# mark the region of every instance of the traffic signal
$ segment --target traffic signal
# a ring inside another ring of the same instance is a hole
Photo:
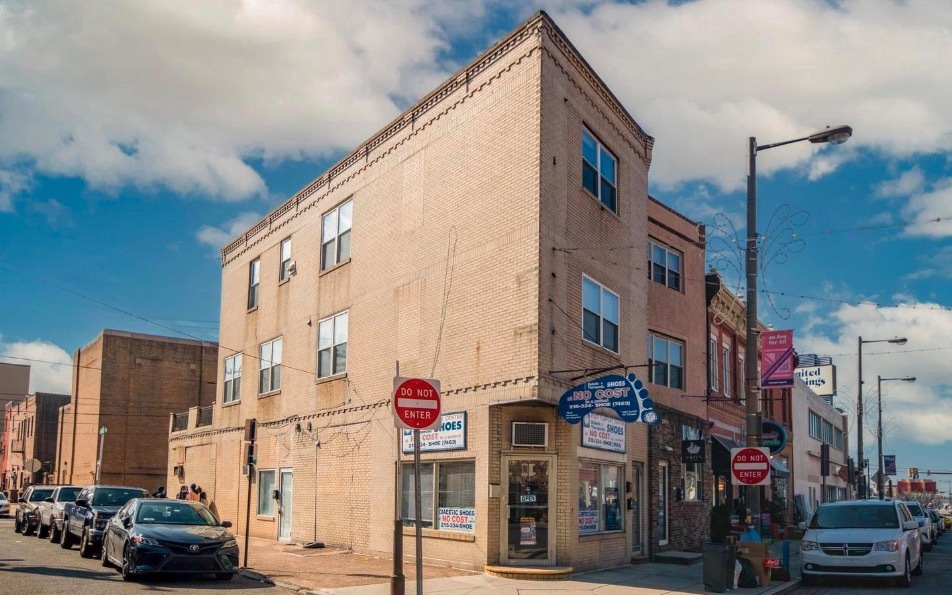
[[[821,446],[821,468],[820,475],[825,477],[830,475],[830,459],[829,444],[823,443]]]
[[[245,464],[250,465],[256,465],[256,459],[257,445],[252,443],[245,444]]]
[[[256,418],[250,418],[245,420],[244,435],[244,440],[247,441],[254,442],[256,437]]]

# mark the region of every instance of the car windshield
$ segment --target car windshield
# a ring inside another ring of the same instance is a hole
[[[53,491],[52,489],[38,489],[34,490],[29,499],[31,502],[42,501],[51,496]]]
[[[907,502],[906,504],[910,512],[914,516],[925,516],[921,508],[918,503]]]
[[[58,500],[62,502],[67,501],[74,501],[76,497],[81,490],[81,488],[77,487],[72,487],[70,488],[61,488],[58,496]]]
[[[136,523],[147,524],[203,525],[210,526],[219,525],[214,516],[207,508],[178,502],[146,503],[141,505],[136,518]]]
[[[141,497],[148,497],[146,493],[141,489],[123,488],[102,488],[95,491],[91,504],[95,506],[113,506],[118,507],[123,505],[131,499]]]
[[[821,506],[814,515],[810,527],[816,529],[861,528],[899,528],[898,515],[893,505],[845,505],[843,506]]]

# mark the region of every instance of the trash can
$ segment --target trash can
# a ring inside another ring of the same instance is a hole
[[[723,593],[733,587],[734,567],[736,555],[736,546],[719,543],[704,543],[703,548],[703,581],[706,592]]]

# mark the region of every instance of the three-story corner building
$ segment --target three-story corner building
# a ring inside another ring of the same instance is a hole
[[[412,552],[414,503],[411,438],[394,428],[390,401],[394,375],[439,379],[442,387],[442,429],[423,436],[421,486],[424,559],[478,569],[492,564],[570,566],[577,570],[619,565],[647,544],[648,506],[628,508],[629,498],[646,500],[645,485],[635,485],[636,469],[648,474],[648,428],[642,423],[623,424],[608,411],[591,424],[570,425],[559,417],[558,402],[568,389],[607,370],[644,377],[648,354],[647,181],[653,142],[546,14],[540,12],[497,43],[222,250],[222,293],[218,397],[210,426],[180,428],[170,433],[171,462],[181,482],[202,484],[220,515],[256,537],[302,542],[318,540],[364,553],[390,555],[396,505],[404,520],[405,552]],[[246,468],[245,423],[256,419],[254,466]],[[685,340],[683,327],[658,323],[671,340]],[[583,438],[596,424],[604,435],[599,442]],[[243,522],[250,504],[250,527]]]

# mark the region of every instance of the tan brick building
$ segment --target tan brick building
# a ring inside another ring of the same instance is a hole
[[[7,403],[4,412],[5,423],[10,429],[10,452],[4,472],[4,490],[13,494],[34,483],[52,483],[55,475],[56,426],[59,414],[59,408],[69,402],[69,395],[46,393],[35,393],[22,400]]]
[[[12,435],[5,411],[7,404],[15,404],[25,399],[29,393],[30,377],[30,366],[5,362],[0,362],[0,489],[7,489],[9,472],[13,464],[11,449]]]
[[[166,481],[168,464],[168,421],[170,413],[213,403],[217,373],[218,343],[206,342],[105,329],[90,343],[74,353],[72,394],[68,405],[60,409],[56,447],[56,482],[86,486],[95,482],[101,435],[103,439],[99,482],[135,486],[151,490]]]
[[[649,508],[649,479],[664,462],[669,465],[667,496],[688,477],[679,457],[684,428],[706,430],[705,312],[703,228],[647,197],[647,177],[653,143],[546,14],[539,12],[222,250],[222,294],[218,392],[211,419],[198,407],[171,418],[169,483],[202,484],[219,514],[245,533],[247,512],[252,536],[299,542],[320,541],[370,554],[391,555],[395,501],[406,519],[414,517],[410,439],[394,428],[390,399],[395,374],[441,381],[443,423],[441,431],[424,436],[422,489],[425,559],[474,569],[496,564],[570,566],[578,570],[614,566],[665,547],[688,547],[687,526],[706,516],[705,498],[668,505],[669,526],[683,536],[660,544],[658,508]],[[670,374],[672,362],[648,354],[649,332],[683,344],[683,387],[648,383],[649,393],[673,420],[651,427],[678,454],[651,455],[646,424],[621,423],[610,412],[574,426],[561,419],[557,405],[565,391],[600,374],[636,374]],[[646,276],[650,241],[681,255],[679,288]],[[247,419],[257,419],[255,466],[244,476],[244,428]],[[712,492],[703,470],[695,475],[695,495]],[[412,521],[405,521],[403,550],[413,557]],[[597,445],[590,436],[602,429],[609,440]],[[398,457],[402,489],[395,491]],[[690,509],[695,517],[674,520]]]

